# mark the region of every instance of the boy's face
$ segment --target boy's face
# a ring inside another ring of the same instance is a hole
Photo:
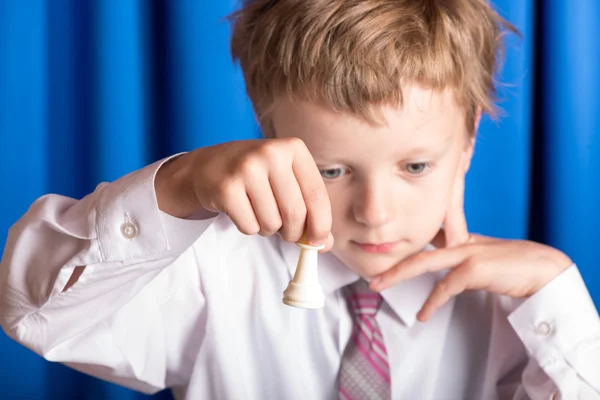
[[[303,140],[317,163],[327,187],[332,207],[333,222],[332,233],[335,239],[333,254],[363,277],[372,277],[388,269],[404,258],[424,248],[435,236],[444,220],[451,196],[461,157],[465,157],[465,167],[470,162],[472,142],[466,130],[464,109],[458,106],[451,91],[436,93],[418,86],[412,86],[406,89],[402,110],[389,107],[381,108],[384,123],[374,126],[354,117],[329,111],[313,104],[285,101],[279,104],[273,114],[273,124],[277,137],[297,137]]]

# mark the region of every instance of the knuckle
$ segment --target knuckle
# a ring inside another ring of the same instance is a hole
[[[276,140],[266,141],[258,150],[259,155],[270,162],[277,162],[281,159],[281,155],[282,151],[281,147]]]
[[[412,256],[411,263],[417,265],[424,265],[429,256],[427,252],[425,251],[421,251]]]
[[[244,157],[240,161],[238,165],[238,170],[241,175],[246,179],[250,178],[255,177],[259,174],[264,170],[263,164],[259,156],[253,155],[248,155]]]
[[[220,199],[220,203],[224,205],[224,207],[233,205],[231,203],[237,199],[240,194],[239,184],[236,179],[230,178],[225,178],[219,185],[217,189],[217,194]]]
[[[282,211],[283,217],[286,223],[291,223],[296,224],[302,222],[306,219],[307,210],[304,204],[294,205],[289,207]]]
[[[302,236],[302,232],[300,231],[296,232],[289,229],[284,228],[280,231],[280,235],[284,241],[292,243],[296,242],[300,240]]]
[[[307,148],[303,140],[297,137],[291,137],[283,139],[287,145],[291,148],[295,150],[299,150],[303,151],[308,149]]]
[[[464,272],[467,276],[476,273],[478,269],[478,263],[472,258],[470,257],[462,263],[462,268]]]
[[[263,236],[268,236],[272,235],[278,231],[279,231],[282,225],[281,220],[277,218],[272,218],[266,221],[261,221],[260,226],[260,234]]]
[[[306,193],[305,195],[308,203],[309,203],[315,207],[322,207],[329,206],[329,199],[326,187],[322,181],[316,181],[318,182],[311,183],[307,185]]]
[[[453,282],[449,279],[444,279],[439,282],[436,288],[436,293],[437,303],[440,304],[446,303],[448,300],[460,291],[458,287],[455,282]]]
[[[257,223],[253,223],[248,222],[244,223],[240,223],[238,226],[238,230],[242,233],[246,235],[255,235],[259,233],[260,231],[260,227]]]
[[[303,234],[306,217],[306,206],[302,203],[282,210],[283,221],[282,236],[286,241],[293,242],[300,240]]]
[[[297,152],[296,148],[300,145],[292,144],[296,141],[299,141],[305,147],[302,141],[296,138],[285,138],[281,139],[274,139],[266,142],[258,149],[258,153],[262,159],[266,160],[268,165],[281,166],[291,164],[295,152]]]
[[[448,282],[445,279],[439,282],[438,282],[436,291],[438,295],[445,297],[448,296],[449,290],[449,286]]]

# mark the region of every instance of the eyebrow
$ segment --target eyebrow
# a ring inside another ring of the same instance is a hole
[[[444,155],[448,152],[451,147],[451,141],[447,142],[449,143],[442,146],[431,147],[427,146],[421,146],[413,148],[404,149],[400,152],[401,158],[412,158],[420,156],[427,156],[431,157],[438,158]]]
[[[400,149],[394,152],[394,158],[397,160],[401,160],[405,161],[410,160],[414,160],[420,157],[425,157],[435,159],[439,159],[443,156],[448,153],[453,143],[453,135],[449,135],[447,138],[432,145],[424,144],[413,147],[408,146]],[[331,149],[318,149],[313,155],[317,161],[318,164],[328,164],[332,162],[344,164],[352,164],[352,159],[347,159],[339,154],[334,153],[332,154]]]
[[[416,155],[424,155],[440,157],[448,152],[454,142],[454,135],[450,133],[444,140],[431,144],[428,143],[424,144],[420,144],[414,147],[407,147],[400,150],[400,151],[404,157],[409,156],[414,157],[416,153]]]

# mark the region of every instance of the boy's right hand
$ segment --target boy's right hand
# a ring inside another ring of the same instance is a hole
[[[306,239],[313,244],[325,243],[325,252],[333,246],[333,238],[330,233],[332,221],[331,207],[326,187],[314,160],[302,140],[295,138],[236,141],[198,149],[178,157],[162,166],[158,171],[155,182],[157,197],[160,209],[174,216],[184,218],[202,210],[226,213],[242,233],[250,235],[257,234],[267,236],[277,233],[287,242],[297,242],[306,232]]]

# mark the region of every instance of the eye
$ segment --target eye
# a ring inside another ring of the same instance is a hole
[[[334,168],[320,169],[320,172],[323,178],[329,180],[338,178],[346,174],[346,170],[347,169],[339,167],[341,168]]]
[[[425,162],[421,162],[417,163],[408,163],[405,168],[408,173],[412,175],[419,175],[423,173],[427,168],[429,164]]]

